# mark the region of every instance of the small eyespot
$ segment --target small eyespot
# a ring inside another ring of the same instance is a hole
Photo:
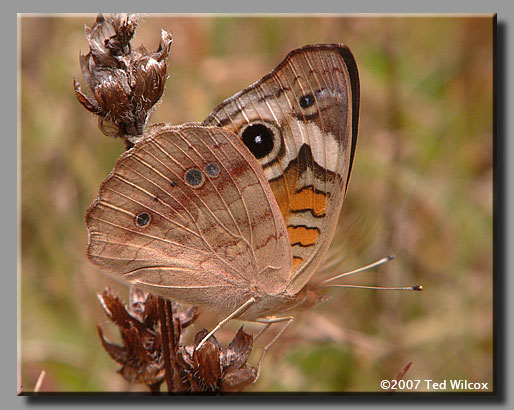
[[[178,184],[174,181],[171,181],[170,185],[172,188],[176,186]]]
[[[150,220],[151,219],[149,214],[145,212],[138,214],[135,218],[135,224],[140,227],[143,227],[149,224]]]
[[[205,166],[205,171],[211,178],[215,178],[219,176],[220,172],[220,168],[218,164],[213,162],[214,163],[210,163]]]
[[[242,135],[242,139],[244,143],[247,147],[257,159],[261,159],[267,155],[273,150],[274,144],[273,132],[270,128],[263,124],[257,123],[258,124],[253,124],[244,129]]]
[[[196,189],[202,186],[205,180],[205,176],[204,175],[199,169],[195,168],[191,168],[185,172],[184,177],[185,182],[191,187]]]
[[[310,93],[300,97],[299,102],[300,106],[304,109],[305,109],[313,105],[315,101],[315,99],[312,93]]]

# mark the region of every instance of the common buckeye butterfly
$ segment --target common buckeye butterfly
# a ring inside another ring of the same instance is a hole
[[[310,291],[306,285],[322,261],[332,240],[343,199],[347,189],[357,142],[359,110],[359,78],[354,56],[343,44],[320,44],[307,46],[291,51],[276,68],[257,82],[224,101],[203,122],[175,126],[162,124],[151,127],[144,138],[119,158],[112,172],[101,185],[98,197],[87,211],[86,219],[89,235],[88,256],[93,262],[124,280],[160,296],[195,305],[204,305],[230,318],[265,321],[274,316],[309,302]]]

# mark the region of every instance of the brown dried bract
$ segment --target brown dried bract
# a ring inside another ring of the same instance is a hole
[[[154,394],[160,392],[160,386],[165,380],[169,392],[177,393],[212,392],[227,392],[240,391],[255,382],[257,374],[256,369],[248,365],[247,361],[253,346],[253,337],[240,329],[226,349],[222,348],[214,335],[197,350],[198,345],[208,332],[204,329],[196,334],[193,346],[181,344],[183,330],[194,322],[198,315],[194,307],[178,314],[176,303],[163,300],[132,286],[130,293],[130,300],[128,309],[109,289],[105,289],[98,297],[103,308],[110,320],[119,327],[123,344],[119,346],[106,340],[100,327],[96,326],[104,348],[114,360],[122,366],[118,371],[127,381],[146,384]]]
[[[154,52],[148,52],[143,45],[134,50],[130,43],[135,32],[139,16],[134,14],[116,14],[109,18],[99,15],[92,27],[86,27],[85,31],[90,49],[88,55],[80,55],[82,73],[93,95],[89,98],[82,92],[79,83],[74,80],[75,93],[79,101],[86,109],[99,117],[99,127],[105,135],[123,138],[128,148],[132,146],[142,137],[145,124],[153,112],[153,108],[162,96],[167,76],[167,59],[172,43],[172,35],[164,30],[161,31],[161,39],[158,49]]]
[[[197,351],[196,347],[209,331],[203,330],[197,333],[195,337],[194,347],[187,346],[180,349],[182,366],[186,371],[186,375],[193,391],[206,392],[230,392],[241,391],[256,381],[257,373],[255,368],[246,364],[253,346],[253,337],[243,331],[242,326],[232,341],[226,349],[222,348],[214,336],[210,337]]]
[[[146,384],[152,391],[157,390],[164,379],[164,374],[160,328],[158,320],[157,302],[156,297],[150,294],[143,295],[141,291],[131,289],[131,299],[130,308],[126,308],[118,297],[107,288],[98,297],[103,308],[107,315],[119,328],[123,344],[119,346],[109,342],[105,339],[101,327],[97,326],[98,334],[107,353],[118,363],[123,366],[117,371],[128,381]]]

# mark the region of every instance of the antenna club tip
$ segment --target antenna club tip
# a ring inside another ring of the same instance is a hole
[[[413,290],[420,291],[422,291],[424,289],[422,285],[416,285],[418,286],[413,286]]]
[[[391,260],[395,259],[395,255],[394,254],[390,254],[392,255],[387,256],[387,261],[391,261]]]

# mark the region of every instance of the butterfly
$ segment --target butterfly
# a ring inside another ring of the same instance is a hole
[[[291,51],[275,69],[250,86],[222,102],[203,122],[178,125],[158,124],[149,128],[144,138],[119,158],[112,172],[101,185],[98,197],[87,211],[86,220],[89,235],[88,258],[121,279],[157,295],[193,305],[203,305],[229,318],[264,321],[312,302],[313,294],[308,283],[325,256],[333,236],[351,172],[357,141],[360,97],[358,68],[351,51],[343,44],[310,45]]]

